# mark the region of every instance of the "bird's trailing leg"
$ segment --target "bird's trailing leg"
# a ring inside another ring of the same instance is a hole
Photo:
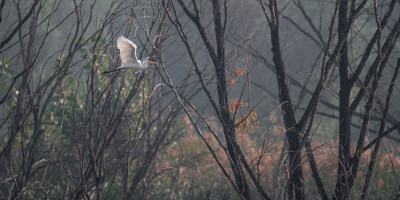
[[[121,70],[119,69],[121,68],[116,68],[118,69],[109,70],[102,73],[102,75],[108,74],[113,72]]]
[[[103,72],[102,75],[104,75],[114,72],[118,71],[124,68],[118,68],[116,69],[115,69]],[[138,73],[145,71],[143,69],[143,71],[139,69],[138,71],[134,72],[135,74]]]

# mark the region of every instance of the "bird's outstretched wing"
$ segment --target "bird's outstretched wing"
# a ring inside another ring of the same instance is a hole
[[[123,65],[130,62],[137,62],[138,58],[137,60],[136,52],[137,46],[130,40],[121,35],[117,40],[117,46],[120,51],[120,57]],[[134,53],[134,56],[131,54]]]

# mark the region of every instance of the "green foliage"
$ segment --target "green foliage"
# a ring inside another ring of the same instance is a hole
[[[11,64],[11,60],[10,60],[4,56],[0,62],[0,90],[7,90],[9,85],[9,81],[13,79],[14,71],[9,65]]]

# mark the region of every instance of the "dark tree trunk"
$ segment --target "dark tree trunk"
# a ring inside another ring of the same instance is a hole
[[[243,197],[246,199],[251,199],[251,195],[239,157],[239,153],[236,149],[236,143],[234,124],[229,112],[229,107],[228,94],[226,82],[225,55],[225,50],[224,46],[225,36],[224,30],[222,24],[220,2],[219,0],[212,0],[213,8],[215,30],[217,45],[217,59],[213,61],[215,67],[217,82],[218,98],[220,107],[220,112],[222,116],[223,122],[223,128],[226,141],[227,145],[227,149],[230,157],[234,175],[237,185],[238,189]]]
[[[274,1],[270,1],[270,7],[271,13],[275,13],[271,24],[270,25],[271,34],[271,38],[273,57],[273,61],[275,65],[276,72],[276,76],[279,88],[279,97],[281,104],[283,117],[286,130],[286,137],[288,141],[289,147],[290,168],[289,181],[289,190],[288,188],[289,199],[293,199],[293,190],[294,190],[296,199],[304,199],[304,188],[302,168],[301,164],[300,145],[300,135],[297,129],[297,124],[290,95],[289,87],[287,83],[286,76],[285,67],[281,52],[279,32],[279,19],[276,2]]]
[[[340,199],[347,199],[349,191],[348,185],[348,181],[350,174],[350,154],[351,124],[350,101],[349,97],[350,97],[351,88],[348,84],[349,76],[348,60],[347,51],[347,42],[345,41],[341,49],[339,56],[340,61],[339,62],[340,87],[339,96],[339,153],[338,170],[336,187],[335,192],[335,198]],[[338,40],[341,41],[346,37],[347,37],[346,28],[348,21],[348,1],[344,0],[339,2],[338,29]]]

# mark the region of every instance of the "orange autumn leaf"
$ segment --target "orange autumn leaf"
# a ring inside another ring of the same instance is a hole
[[[230,85],[231,85],[235,86],[236,84],[235,79],[231,79],[230,81]]]
[[[251,114],[245,115],[239,115],[239,116],[236,121],[237,127],[240,132],[245,133],[245,132],[249,133],[253,133],[256,127],[261,125],[259,121],[257,121],[257,114],[254,112],[249,113]]]
[[[244,68],[237,68],[236,71],[236,76],[243,76],[245,70],[245,66]]]
[[[231,113],[233,113],[237,110],[241,110],[239,109],[242,108],[246,106],[247,104],[241,101],[240,102],[236,99],[233,99],[231,103],[230,110]]]

